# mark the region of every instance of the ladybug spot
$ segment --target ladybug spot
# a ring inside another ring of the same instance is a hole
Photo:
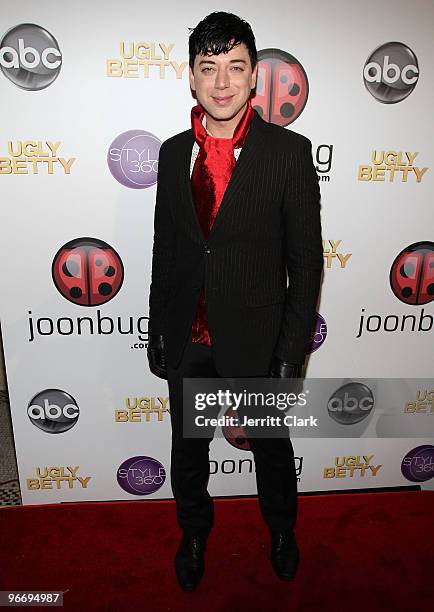
[[[112,291],[112,286],[108,283],[101,283],[98,287],[99,294],[105,296],[110,295],[110,294]]]
[[[107,266],[104,270],[104,272],[105,276],[110,277],[114,276],[115,272],[115,268],[112,266]]]
[[[62,272],[66,275],[64,276],[73,277],[78,277],[79,275],[80,268],[77,262],[71,259],[67,259],[64,263],[62,267]]]
[[[400,273],[402,277],[406,278],[410,278],[414,277],[415,272],[415,268],[413,264],[409,262],[405,262],[401,267],[400,269]]]
[[[433,296],[434,294],[434,283],[431,283],[427,288],[427,294],[431,296]]]
[[[281,115],[286,118],[289,118],[294,114],[295,110],[293,104],[286,102],[288,103],[285,103],[281,106],[280,111]]]
[[[289,89],[289,95],[293,96],[297,96],[299,94],[300,90],[299,84],[295,83]]]
[[[409,298],[412,294],[413,293],[411,288],[410,287],[406,287],[402,289],[401,294],[404,298]]]
[[[241,445],[245,444],[246,440],[247,439],[243,436],[237,436],[235,439],[236,444]]]
[[[95,264],[96,266],[100,266],[102,265],[102,261],[100,259],[96,259],[98,260],[95,260]]]
[[[81,297],[82,295],[82,291],[80,287],[76,287],[76,286],[71,288],[69,293],[72,298],[77,299]]]
[[[281,84],[282,83],[286,83],[288,79],[287,75],[282,74],[280,77]]]
[[[430,268],[434,268],[434,260],[433,260],[429,262],[429,266]]]

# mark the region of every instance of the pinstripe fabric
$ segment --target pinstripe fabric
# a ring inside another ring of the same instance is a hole
[[[156,206],[155,210],[149,332],[165,334],[167,358],[174,368],[178,364],[187,341],[201,285],[204,283],[209,325],[217,369],[222,376],[266,375],[272,354],[292,363],[303,363],[312,330],[323,264],[320,215],[320,193],[309,140],[296,133],[265,122],[256,114],[227,188],[206,244],[197,220],[191,194],[189,171],[194,137],[190,129],[164,142],[160,151]]]

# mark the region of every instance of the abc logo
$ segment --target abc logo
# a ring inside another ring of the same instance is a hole
[[[27,411],[29,417],[32,423],[40,429],[48,433],[62,433],[72,428],[77,422],[79,415],[79,409],[77,404],[73,397],[64,391],[56,389],[47,389],[34,396],[29,403]]]
[[[414,89],[419,77],[419,71],[417,58],[411,49],[402,43],[395,42],[391,42],[382,45],[372,52],[365,65],[363,73],[365,86],[374,98],[380,102],[387,104],[391,104],[399,102],[405,99]]]
[[[62,56],[56,39],[45,29],[34,24],[22,24],[13,28],[6,33],[0,43],[0,67],[3,73],[9,80],[22,89],[34,91],[43,89],[52,84],[59,74],[62,62]]]
[[[327,408],[330,417],[340,424],[351,425],[359,422],[365,419],[370,413],[374,405],[374,398],[371,390],[364,384],[352,382],[344,385],[334,392],[328,401]]]

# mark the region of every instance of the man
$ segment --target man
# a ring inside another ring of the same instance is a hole
[[[217,12],[208,15],[189,35],[190,87],[198,103],[191,111],[192,128],[165,141],[160,149],[150,299],[148,358],[152,373],[168,380],[172,428],[171,482],[183,536],[175,558],[175,568],[181,588],[193,591],[203,575],[206,540],[214,521],[213,502],[208,492],[210,438],[203,439],[182,437],[182,385],[184,377],[300,377],[313,325],[323,263],[318,180],[312,160],[310,141],[295,132],[264,122],[249,102],[257,80],[257,55],[253,33],[248,23],[231,13]],[[294,534],[297,503],[297,483],[291,439],[250,438],[250,446],[254,456],[259,505],[271,537],[270,559],[278,578],[292,580],[300,557]]]

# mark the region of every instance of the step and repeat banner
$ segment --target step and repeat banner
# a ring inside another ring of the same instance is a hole
[[[370,0],[360,6],[342,1],[300,3],[282,0],[255,6],[246,0],[218,3],[174,2],[150,6],[138,1],[80,2],[68,6],[49,0],[41,4],[26,0],[3,7],[0,23],[0,161],[2,276],[0,315],[23,504],[82,501],[170,498],[170,406],[167,383],[150,374],[146,359],[148,304],[159,149],[163,140],[190,127],[190,109],[195,103],[188,86],[188,33],[205,15],[214,10],[234,11],[252,25],[259,53],[259,80],[253,105],[264,119],[309,137],[322,195],[324,278],[306,376],[334,380],[321,402],[322,414],[340,429],[326,438],[293,437],[300,492],[418,485],[434,488],[434,378],[433,374],[434,220],[432,193],[433,5],[423,1],[393,3],[393,7]],[[248,442],[240,432],[217,437],[211,445],[209,490],[214,496],[255,494],[255,468]]]

